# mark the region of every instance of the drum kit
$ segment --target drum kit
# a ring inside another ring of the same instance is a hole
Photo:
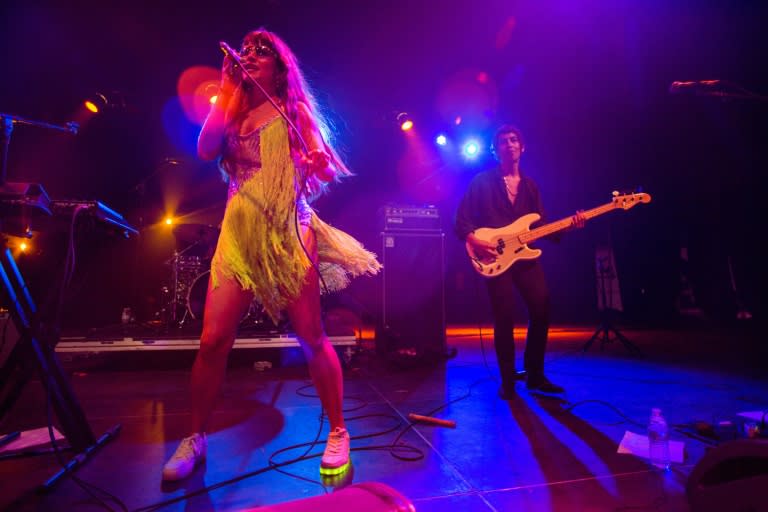
[[[173,228],[177,248],[170,259],[165,262],[171,269],[170,285],[164,289],[167,295],[166,321],[169,328],[199,328],[202,322],[210,274],[210,265],[219,235],[219,228],[204,224],[179,224]],[[263,308],[255,299],[240,324],[240,328],[270,329],[275,327],[264,312]]]

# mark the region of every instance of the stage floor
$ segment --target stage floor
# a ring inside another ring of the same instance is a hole
[[[619,342],[593,345],[587,353],[580,351],[594,328],[553,327],[547,359],[547,375],[568,390],[561,399],[531,393],[520,383],[515,398],[505,402],[498,397],[497,367],[490,344],[491,330],[469,327],[449,329],[448,345],[458,351],[454,358],[422,365],[386,362],[374,351],[368,330],[345,366],[345,416],[352,439],[353,468],[345,478],[321,481],[317,469],[323,446],[301,445],[327,436],[327,422],[320,423],[320,409],[298,349],[286,347],[263,350],[250,347],[232,353],[228,375],[210,428],[208,460],[186,481],[173,485],[161,483],[161,467],[185,432],[188,419],[187,387],[194,350],[74,351],[60,355],[96,437],[120,423],[123,430],[76,472],[77,477],[116,496],[129,511],[196,493],[161,509],[181,511],[236,510],[301,500],[331,492],[351,483],[378,482],[392,487],[411,500],[418,511],[539,511],[688,510],[685,488],[688,476],[710,444],[684,435],[684,425],[697,421],[735,420],[737,412],[768,409],[764,337],[754,329],[701,326],[661,330],[623,330],[645,355],[633,358]],[[104,510],[71,478],[64,478],[49,495],[36,495],[33,489],[61,468],[52,454],[0,459],[0,510]],[[651,407],[661,407],[669,423],[678,426],[671,438],[685,442],[685,461],[665,474],[649,467],[645,460],[616,451],[626,430],[643,435]],[[27,384],[20,400],[0,424],[0,434],[46,426],[46,397],[38,380]],[[409,412],[456,421],[455,429],[408,423]],[[268,464],[297,458],[309,450],[309,457],[276,470]],[[392,450],[395,442],[408,444],[412,451]],[[204,489],[233,478],[239,481],[210,490]],[[115,511],[122,508],[97,492]],[[521,361],[523,342],[516,346]],[[273,367],[257,364],[268,359]]]

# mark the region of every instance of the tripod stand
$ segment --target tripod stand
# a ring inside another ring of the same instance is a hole
[[[612,285],[616,275],[614,271],[612,252],[608,250],[603,254],[598,253],[596,258],[597,262],[596,270],[597,283],[601,309],[600,314],[600,323],[591,337],[582,347],[582,352],[586,352],[595,341],[600,340],[600,350],[604,348],[605,344],[618,339],[632,355],[642,356],[642,351],[616,328],[613,323],[613,318],[618,310],[614,308],[614,291],[612,287],[609,295],[607,288]]]

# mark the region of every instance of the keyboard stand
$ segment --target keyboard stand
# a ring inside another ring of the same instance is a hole
[[[0,383],[5,383],[5,390],[0,385],[0,420],[8,413],[18,399],[31,371],[35,366],[59,421],[64,435],[77,455],[56,474],[41,486],[41,490],[46,491],[51,489],[61,477],[72,472],[94,454],[95,450],[114,437],[120,429],[119,423],[97,440],[76,397],[69,380],[63,370],[55,352],[55,346],[58,338],[51,334],[42,332],[37,309],[29,291],[10,250],[7,246],[0,257],[0,274],[5,302],[19,335],[19,339],[6,362],[0,369]]]

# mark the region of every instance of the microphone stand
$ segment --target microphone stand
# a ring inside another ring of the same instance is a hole
[[[724,99],[744,99],[762,102],[768,102],[768,96],[758,94],[748,90],[740,85],[727,80],[712,80],[710,81],[688,82],[682,82],[687,84],[690,92],[697,96],[708,97],[718,97]],[[669,90],[675,94],[682,93],[683,90]],[[672,87],[676,84],[681,82],[673,82]],[[729,90],[724,89],[729,88]]]
[[[7,173],[7,160],[12,132],[15,124],[27,125],[67,132],[77,135],[80,126],[74,122],[69,122],[64,125],[57,125],[40,121],[32,120],[6,113],[0,113],[0,121],[2,125],[0,152],[1,165],[0,172],[0,189],[5,190]]]
[[[184,162],[180,159],[172,157],[166,157],[153,169],[151,173],[140,180],[128,190],[132,193],[136,193],[138,197],[138,219],[137,226],[139,233],[143,232],[145,225],[145,218],[146,194],[147,184],[163,172],[170,167],[181,165]]]
[[[613,280],[617,278],[614,267],[611,264],[611,255],[603,257],[598,257],[597,261],[596,276],[600,302],[602,303],[602,309],[600,312],[600,323],[591,337],[582,347],[582,352],[587,352],[592,344],[597,340],[601,341],[600,347],[601,351],[607,343],[617,339],[623,343],[625,347],[632,355],[639,356],[643,355],[642,351],[616,328],[612,320],[612,316],[616,311],[613,306],[613,288],[608,292],[608,287],[613,285]],[[611,333],[615,334],[615,338],[611,337]]]

